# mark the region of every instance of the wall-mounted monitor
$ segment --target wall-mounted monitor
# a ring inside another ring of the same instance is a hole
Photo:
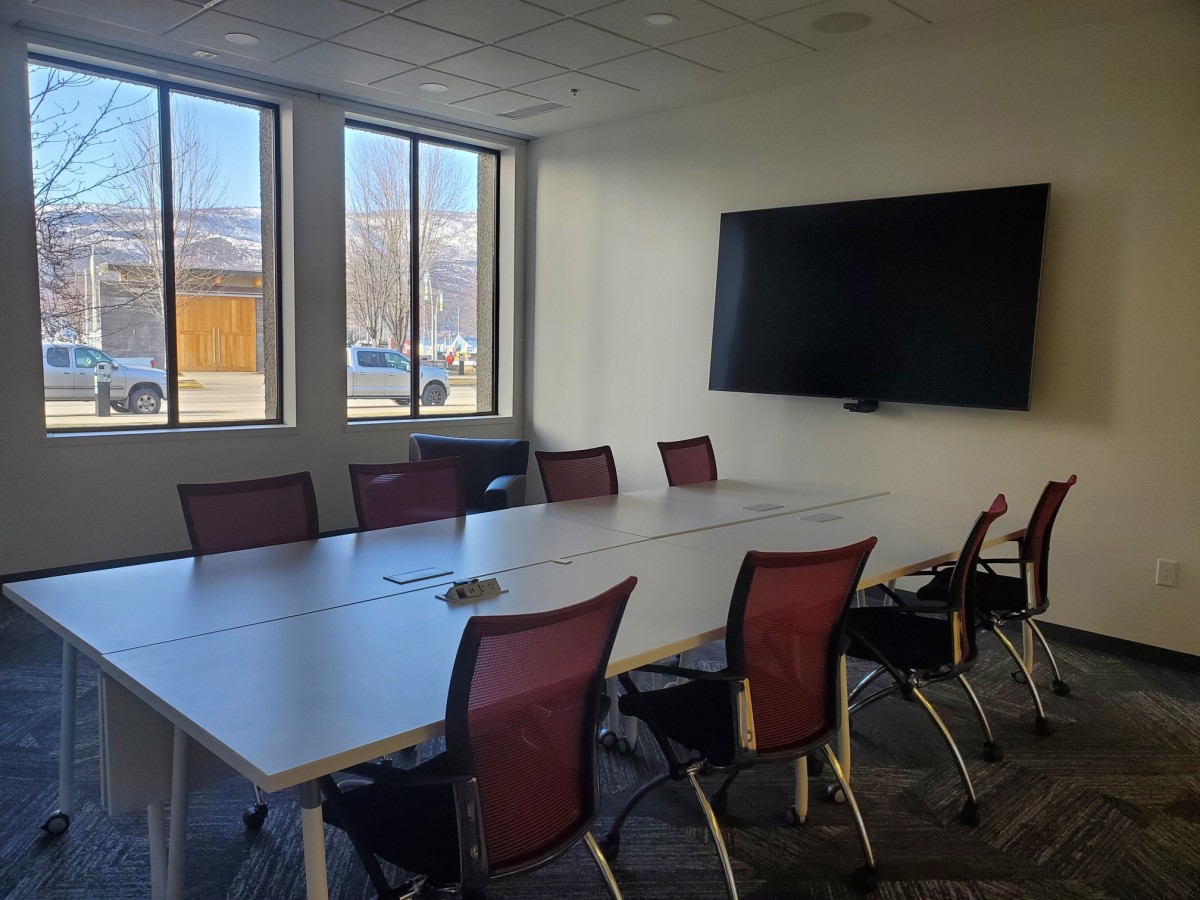
[[[725,213],[721,220],[709,387],[716,390],[1022,410],[1028,410],[1049,183],[1018,186]]]

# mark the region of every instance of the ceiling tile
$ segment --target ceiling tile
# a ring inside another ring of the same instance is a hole
[[[307,71],[357,84],[368,84],[401,72],[412,64],[331,43],[323,42],[304,49],[280,61],[280,65],[301,71]]]
[[[340,0],[323,0],[319,3],[297,3],[292,0],[224,0],[218,8],[222,12],[319,38],[327,38],[378,17],[378,12]]]
[[[170,38],[198,45],[220,53],[240,56],[261,60],[275,60],[313,43],[312,38],[208,9],[170,32]],[[225,34],[234,32],[252,33],[260,42],[252,45],[235,44],[225,40]]]
[[[563,19],[553,24],[501,42],[501,47],[572,69],[580,68],[638,52],[644,49],[643,45],[572,19]]]
[[[802,45],[756,25],[745,24],[735,28],[670,45],[667,50],[671,53],[724,72],[732,71],[799,55],[811,51]]]
[[[397,12],[399,16],[484,42],[494,42],[550,23],[560,18],[556,13],[516,0],[488,0],[484,3],[477,0],[422,0]]]
[[[562,74],[554,77],[522,85],[522,91],[544,99],[568,105],[584,106],[593,103],[617,99],[626,99],[635,95],[636,91],[630,88],[608,82],[576,72]],[[579,92],[572,95],[572,90]]]
[[[495,91],[495,86],[476,82],[424,68],[418,68],[393,77],[384,79],[371,86],[432,102],[451,104]],[[446,85],[447,90],[439,93],[422,90],[420,86],[426,83],[437,83]]]
[[[456,107],[478,112],[495,115],[525,108],[543,103],[542,99],[523,94],[507,91],[500,91],[491,94],[469,99],[452,104]]]
[[[36,5],[49,9],[85,17],[92,20],[120,25],[147,33],[162,34],[199,12],[199,7],[174,0],[42,0]]]
[[[746,19],[756,20],[794,10],[812,4],[815,0],[706,0],[714,5],[721,7]],[[957,2],[957,0],[948,0],[948,2]]]
[[[760,21],[759,25],[777,32],[818,50],[857,42],[927,24],[923,19],[885,0],[826,0],[812,6]],[[871,21],[867,26],[855,31],[825,31],[813,25],[823,17],[843,14],[866,15]]]
[[[985,10],[1013,4],[1017,0],[904,0],[904,7],[930,21],[934,22],[980,12]]]
[[[399,8],[412,4],[416,0],[352,0],[358,4],[382,12],[391,12]]]
[[[535,4],[567,16],[573,16],[596,7],[604,5],[612,0],[530,0]]]
[[[698,0],[623,0],[580,16],[581,20],[636,40],[650,46],[659,46],[695,37],[741,24],[741,19]],[[665,13],[676,16],[679,21],[667,26],[650,26],[642,20],[649,13]]]
[[[495,84],[501,87],[509,87],[559,74],[563,71],[561,67],[523,56],[498,47],[485,46],[456,57],[439,62],[433,68],[471,80]]]
[[[650,90],[664,86],[717,74],[713,70],[657,50],[651,50],[642,53],[590,67],[585,71],[589,74],[642,91]]]
[[[336,42],[389,57],[406,60],[421,65],[478,47],[479,42],[427,27],[421,24],[388,16],[374,21],[338,36]]]

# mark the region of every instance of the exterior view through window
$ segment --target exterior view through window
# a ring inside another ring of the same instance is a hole
[[[347,413],[350,420],[495,413],[495,368],[497,153],[353,123],[346,128]]]
[[[29,75],[46,422],[48,431],[179,426],[279,421],[279,317],[276,227],[276,108],[114,73],[32,60]]]

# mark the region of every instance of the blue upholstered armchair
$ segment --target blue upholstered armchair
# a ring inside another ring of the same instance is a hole
[[[529,442],[522,440],[455,437],[419,433],[410,435],[409,460],[426,460],[456,456],[462,459],[466,485],[468,514],[524,505],[529,451]]]

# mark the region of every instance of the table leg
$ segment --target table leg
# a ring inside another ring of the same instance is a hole
[[[307,900],[328,900],[328,881],[319,783],[314,779],[301,784],[300,789],[302,813],[302,827],[307,893]]]
[[[76,649],[64,640],[62,662],[62,691],[60,719],[59,812],[68,821],[74,811],[75,787],[75,752],[76,748],[75,733],[76,710],[77,668],[78,657]]]
[[[850,723],[848,696],[847,669],[846,657],[844,653],[839,659],[838,672],[838,685],[840,713],[837,739],[838,745],[838,760],[848,784],[850,780],[851,760]]]
[[[166,900],[167,868],[166,820],[162,800],[150,804],[147,808],[147,816],[150,858],[151,900]]]
[[[807,756],[793,761],[794,787],[794,806],[796,813],[796,824],[805,824],[807,820],[809,801],[808,766]]]
[[[167,863],[167,900],[183,900],[184,894],[185,847],[186,843],[188,812],[188,755],[190,738],[179,726],[174,727],[169,844]]]

